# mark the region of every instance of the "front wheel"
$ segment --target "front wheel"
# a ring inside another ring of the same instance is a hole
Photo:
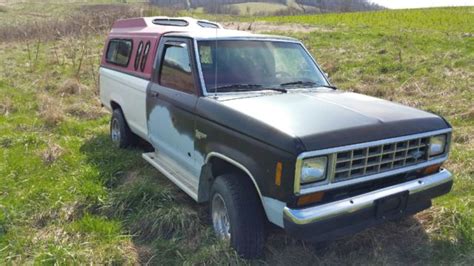
[[[217,177],[211,189],[210,208],[211,218],[215,233],[221,239],[225,241],[229,241],[232,247],[236,250],[238,254],[247,259],[258,258],[263,255],[264,245],[264,224],[265,218],[263,209],[257,193],[252,183],[248,177],[237,175],[225,175]]]

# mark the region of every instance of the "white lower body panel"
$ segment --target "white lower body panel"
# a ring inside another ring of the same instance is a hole
[[[111,110],[111,103],[114,102],[120,105],[131,131],[138,135],[140,137],[148,141],[148,133],[146,119],[146,92],[150,81],[142,78],[137,77],[107,68],[101,67],[100,70],[100,96],[102,104]]]

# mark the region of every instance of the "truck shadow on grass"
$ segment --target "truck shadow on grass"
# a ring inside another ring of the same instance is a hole
[[[202,263],[218,264],[232,261],[238,264],[246,262],[238,258],[234,252],[214,238],[208,219],[208,210],[206,204],[197,204],[170,181],[142,159],[140,154],[151,147],[142,143],[137,148],[122,150],[113,147],[107,134],[102,134],[89,139],[80,149],[83,154],[87,156],[87,163],[94,166],[98,172],[98,179],[107,189],[109,193],[103,204],[97,208],[99,214],[121,221],[125,234],[130,234],[138,254],[139,263],[163,264]],[[287,236],[281,229],[269,226],[265,258],[256,264],[286,265],[291,264],[303,265],[316,264],[399,264],[432,261],[433,245],[420,220],[414,217],[408,217],[397,221],[384,224],[336,241],[313,244],[295,240]],[[452,244],[444,243],[454,249]]]

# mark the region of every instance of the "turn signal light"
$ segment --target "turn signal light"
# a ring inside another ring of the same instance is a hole
[[[321,201],[324,195],[324,192],[318,192],[316,193],[310,194],[299,197],[297,203],[298,206],[301,206]]]
[[[434,165],[427,167],[422,170],[422,174],[424,175],[428,175],[433,174],[439,172],[439,170],[442,164],[437,164],[435,165]]]
[[[282,164],[281,162],[277,162],[276,166],[275,175],[275,184],[278,186],[282,185],[281,184],[282,168]]]

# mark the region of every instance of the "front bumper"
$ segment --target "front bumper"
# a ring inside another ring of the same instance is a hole
[[[387,220],[416,213],[430,207],[432,198],[448,193],[451,189],[453,181],[450,171],[444,169],[437,173],[410,181],[381,189],[346,199],[312,207],[297,209],[284,208],[284,228],[291,235],[299,239],[317,241],[321,241],[338,238],[348,234],[354,233]],[[401,194],[408,194],[403,203],[404,206],[396,209],[398,215],[380,215],[377,206],[379,201]]]

